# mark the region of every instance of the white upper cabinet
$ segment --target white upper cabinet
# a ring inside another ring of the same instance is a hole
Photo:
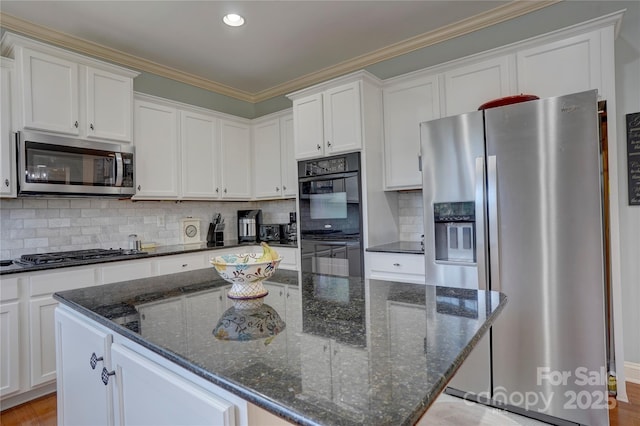
[[[131,142],[132,129],[133,82],[131,78],[102,70],[86,67],[86,112],[87,116],[86,123],[89,129],[85,129],[87,137],[113,140],[125,142]]]
[[[293,197],[297,196],[298,176],[297,163],[295,157],[294,123],[292,114],[288,114],[288,115],[280,119],[280,124],[281,136],[282,178],[283,196],[288,197]]]
[[[179,194],[178,170],[179,162],[179,152],[177,123],[178,111],[172,107],[153,102],[136,100],[134,108],[135,126],[135,153],[136,164],[135,173],[137,193],[134,198],[169,199],[177,199]]]
[[[479,106],[490,100],[514,94],[511,88],[509,68],[510,56],[498,57],[480,62],[458,67],[443,74],[445,97],[443,116],[452,116],[477,110]]]
[[[19,127],[43,131],[66,134],[75,137],[125,142],[131,142],[132,132],[133,79],[139,73],[9,33],[3,37],[2,52],[4,56],[15,57],[20,117]]]
[[[16,197],[15,144],[12,138],[13,125],[12,120],[13,116],[12,111],[13,89],[13,61],[6,58],[1,58],[0,61],[0,158],[0,197]]]
[[[419,124],[424,121],[435,119],[440,117],[439,93],[437,76],[433,75],[409,80],[404,79],[390,84],[383,89],[384,127],[385,189],[392,190],[422,188],[422,175],[419,169],[420,141],[420,133]]]
[[[253,125],[253,164],[254,198],[259,199],[269,199],[285,197],[295,197],[297,184],[297,164],[294,157],[293,132],[293,118],[290,113],[285,116],[270,118],[266,121],[259,121]]]
[[[251,178],[252,174],[251,169],[251,129],[249,125],[239,122],[224,119],[220,119],[220,137],[221,157],[220,162],[222,199],[241,199],[246,200],[251,198]]]
[[[303,159],[314,158],[362,149],[362,126],[360,81],[350,83],[327,89],[322,92],[293,100],[295,156],[298,160]]]
[[[256,198],[272,198],[281,197],[282,191],[282,180],[281,176],[282,162],[280,120],[276,118],[254,126],[254,190]]]
[[[517,60],[518,92],[536,95],[542,98],[563,95],[593,89],[602,89],[601,61],[601,46],[600,31],[595,31],[523,50],[517,53]]]
[[[25,128],[63,133],[74,135],[80,135],[79,99],[78,92],[79,87],[78,64],[74,62],[24,48],[19,50],[17,57],[22,73],[22,112],[23,124]]]
[[[181,166],[182,172],[182,198],[189,199],[206,199],[217,198],[219,194],[217,155],[219,151],[217,135],[217,121],[215,117],[188,111],[180,111],[181,144],[182,162]]]

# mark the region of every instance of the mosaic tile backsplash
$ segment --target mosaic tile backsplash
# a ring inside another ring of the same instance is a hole
[[[128,248],[128,234],[137,234],[143,242],[153,242],[159,245],[181,244],[180,219],[190,216],[201,219],[201,233],[203,241],[214,212],[219,212],[226,221],[225,240],[237,240],[237,210],[261,208],[264,223],[289,223],[289,212],[295,211],[295,199],[257,202],[141,201],[79,198],[75,199],[0,199],[0,259],[15,259],[23,254],[96,248]]]

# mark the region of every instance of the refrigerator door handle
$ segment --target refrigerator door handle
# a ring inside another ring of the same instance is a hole
[[[481,290],[487,290],[485,248],[485,189],[485,173],[484,175],[485,166],[484,157],[476,157],[475,162],[475,208],[476,242],[476,259],[478,279],[478,288]]]
[[[500,274],[499,234],[498,200],[497,199],[497,158],[494,154],[493,156],[487,156],[487,183],[488,187],[487,191],[489,238],[490,277],[491,281],[491,290],[497,291],[501,291]]]

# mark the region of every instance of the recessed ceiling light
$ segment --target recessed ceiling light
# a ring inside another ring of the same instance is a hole
[[[228,25],[231,26],[235,27],[243,25],[245,21],[243,17],[237,14],[236,14],[230,13],[232,14],[228,14],[223,17],[223,22]]]

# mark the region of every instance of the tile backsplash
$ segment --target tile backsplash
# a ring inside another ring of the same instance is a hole
[[[295,211],[295,199],[255,202],[165,201],[137,201],[81,198],[75,199],[56,199],[24,198],[0,200],[0,259],[13,259],[23,254],[91,248],[128,248],[128,234],[136,233],[144,242],[154,242],[158,245],[181,244],[180,219],[189,216],[201,219],[202,239],[206,238],[206,230],[214,212],[220,212],[226,221],[225,240],[237,240],[237,210],[261,208],[264,223],[289,223],[289,212]],[[399,192],[399,241],[419,241],[424,233],[422,191]]]
[[[201,232],[203,241],[214,212],[219,212],[226,221],[225,240],[237,240],[237,210],[261,208],[264,223],[289,223],[289,212],[295,211],[295,199],[256,202],[162,201],[139,201],[79,198],[75,199],[31,199],[4,199],[0,201],[0,259],[13,259],[23,254],[44,252],[74,250],[89,248],[128,248],[128,234],[136,234],[145,242],[154,242],[158,245],[181,244],[180,219],[190,216],[201,219]]]
[[[399,228],[399,239],[402,241],[420,241],[424,233],[423,218],[423,210],[422,191],[408,191],[406,192],[399,192],[398,196]]]

